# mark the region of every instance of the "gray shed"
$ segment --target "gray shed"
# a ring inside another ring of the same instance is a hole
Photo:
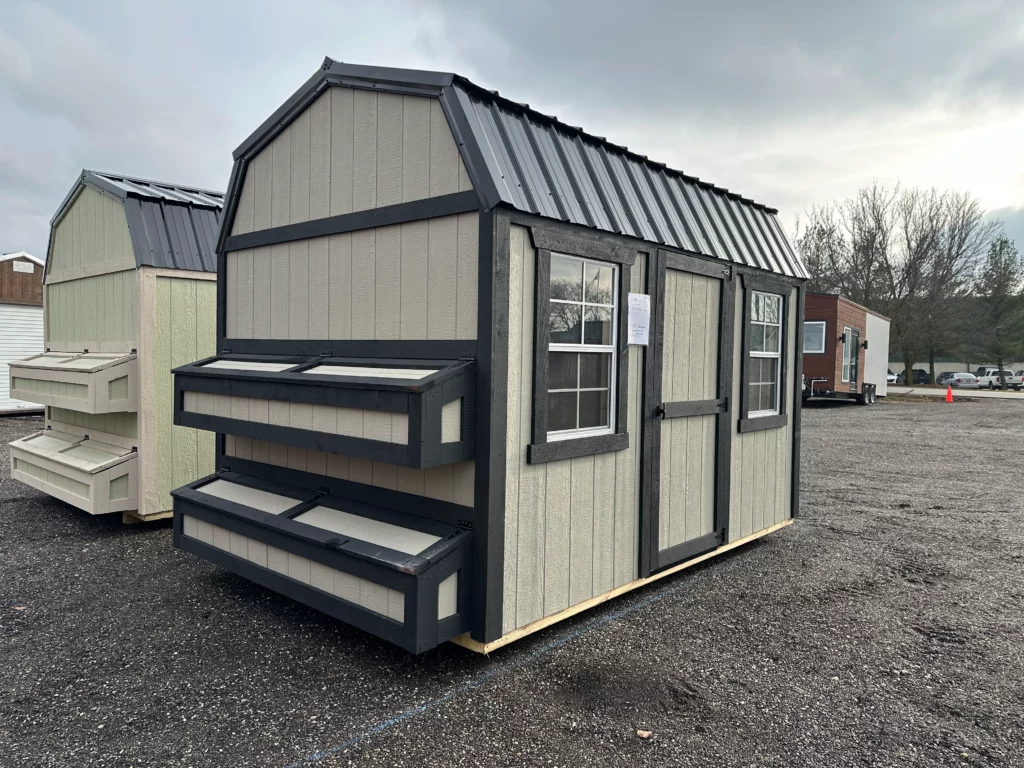
[[[213,439],[206,433],[173,426],[171,368],[215,351],[215,252],[223,193],[86,170],[80,175],[52,219],[48,256],[44,271],[44,351],[10,363],[11,395],[46,407],[45,430],[10,444],[12,477],[92,514],[121,513],[129,519],[154,519],[171,515],[171,489],[213,470]]]
[[[798,337],[806,272],[778,224],[775,210],[657,163],[450,74],[348,65],[327,59],[320,70],[237,149],[218,248],[218,355],[176,369],[175,423],[218,433],[217,472],[175,491],[175,545],[417,653],[449,639],[484,653],[613,597],[784,527],[796,516],[800,409]]]

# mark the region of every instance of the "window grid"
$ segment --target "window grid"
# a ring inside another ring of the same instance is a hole
[[[552,266],[551,273],[553,282],[556,265],[578,264],[580,274],[579,299],[549,298],[549,305],[578,306],[580,333],[578,342],[553,342],[549,340],[548,350],[549,358],[548,418],[549,422],[548,440],[557,440],[613,433],[618,373],[614,364],[616,347],[618,342],[618,306],[619,268],[615,265],[561,254],[551,253]],[[576,367],[576,386],[572,388],[550,388],[551,368],[550,360],[553,353],[573,353],[577,354]],[[605,425],[580,427],[583,393],[606,393],[605,408]],[[556,411],[551,402],[551,395],[575,394],[576,409],[574,422],[577,426],[567,429],[549,429]],[[603,363],[606,373],[607,386],[595,387],[582,387],[584,354],[598,354],[607,359]],[[595,281],[603,269],[611,272],[610,303],[588,300],[587,281],[588,266],[596,271]],[[587,325],[601,322],[599,318],[588,319],[593,309],[608,310],[610,330],[610,344],[587,342]]]
[[[779,376],[781,361],[782,315],[782,295],[753,291],[750,300],[750,373],[748,377],[748,417],[779,415]]]

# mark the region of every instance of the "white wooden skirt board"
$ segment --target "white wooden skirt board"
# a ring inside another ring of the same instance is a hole
[[[10,443],[12,478],[75,506],[91,514],[102,514],[134,510],[138,508],[137,475],[137,455],[135,450],[55,430],[47,430]]]

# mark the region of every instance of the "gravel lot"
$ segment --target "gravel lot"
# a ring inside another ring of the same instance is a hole
[[[123,526],[118,517],[92,518],[9,479],[6,442],[37,427],[38,419],[0,418],[0,766],[286,766],[316,755],[320,766],[828,766],[1024,766],[1024,460],[1021,404],[994,400],[960,404],[891,402],[871,408],[824,405],[804,410],[802,519],[787,530],[483,658],[449,645],[417,659],[171,548],[169,525]]]

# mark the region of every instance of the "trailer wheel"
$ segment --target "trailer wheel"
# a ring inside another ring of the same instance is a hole
[[[874,385],[870,385],[869,397],[869,401],[871,405],[877,404],[877,390]]]
[[[857,397],[857,401],[858,405],[865,406],[870,404],[869,388],[865,386],[862,391]]]

